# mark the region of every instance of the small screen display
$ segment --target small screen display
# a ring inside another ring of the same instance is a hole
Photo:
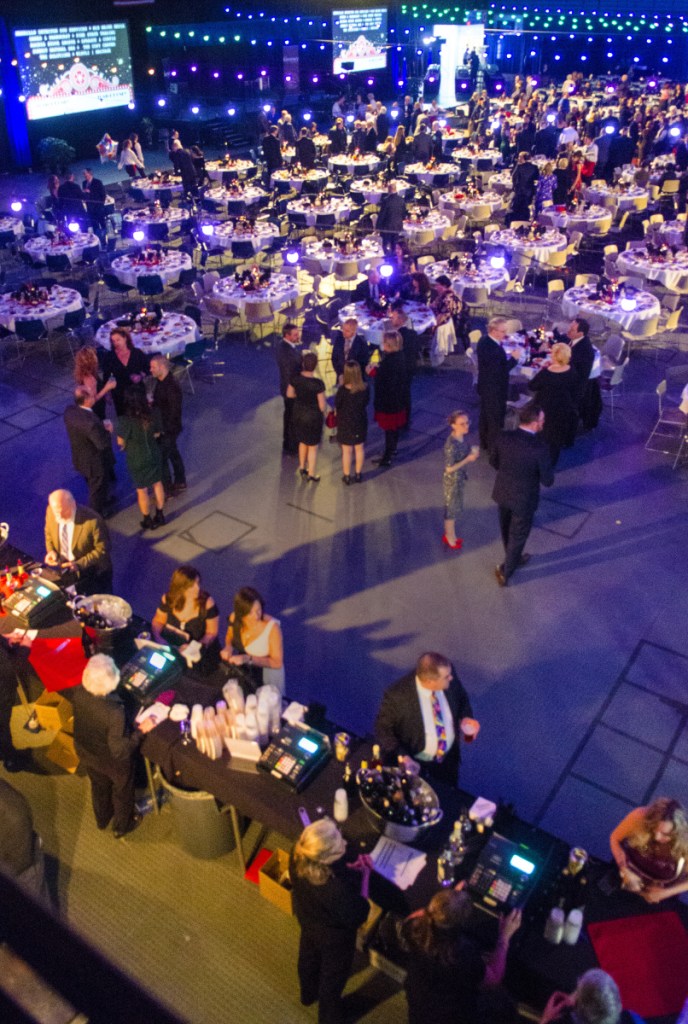
[[[51,590],[44,586],[38,586],[36,589],[36,594],[41,597],[45,597],[50,596]]]
[[[526,860],[522,857],[516,854],[511,857],[509,864],[513,867],[527,875],[530,875],[533,871],[535,866],[533,863]]]
[[[305,737],[304,737],[299,740],[297,744],[298,748],[304,751],[309,754],[315,754],[318,750],[318,745],[313,741]]]
[[[164,655],[159,652],[154,652],[149,659],[149,663],[153,668],[158,670],[163,669],[166,665],[166,659]]]

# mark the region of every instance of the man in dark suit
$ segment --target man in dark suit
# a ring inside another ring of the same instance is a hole
[[[281,168],[283,163],[279,138],[279,131],[277,125],[273,125],[270,129],[269,133],[263,138],[262,143],[263,157],[268,181],[272,173]]]
[[[490,319],[487,326],[487,332],[479,341],[476,348],[478,367],[477,390],[480,398],[479,433],[481,447],[491,452],[504,423],[508,393],[509,373],[512,367],[516,365],[517,360],[506,355],[501,343],[506,338],[508,329],[508,318],[498,316]]]
[[[182,417],[183,397],[181,386],[171,372],[171,364],[167,357],[159,353],[152,356],[150,362],[150,371],[156,382],[153,391],[153,407],[159,411],[162,425],[162,432],[158,438],[163,462],[162,481],[168,494],[177,495],[187,489],[185,466],[177,445],[177,441],[183,429]]]
[[[292,428],[293,410],[296,399],[287,397],[287,388],[301,371],[301,351],[298,326],[287,322],[282,329],[282,339],[276,350],[276,359],[279,371],[280,389],[284,404],[283,425],[283,442],[282,449],[284,454],[293,455],[298,454],[298,446],[293,439]]]
[[[566,340],[571,349],[571,368],[577,373],[579,380],[579,413],[582,425],[585,430],[594,429],[597,425],[602,408],[599,378],[591,378],[595,357],[595,349],[589,337],[589,322],[582,318],[576,318],[570,323],[566,333]]]
[[[94,228],[99,237],[103,237],[105,230],[105,210],[106,192],[102,181],[94,177],[92,169],[88,168],[84,171],[84,181],[82,190],[85,197],[87,213]]]
[[[382,237],[385,250],[389,251],[394,248],[403,229],[404,220],[406,216],[406,204],[403,197],[397,192],[397,185],[394,181],[389,183],[387,193],[381,199],[376,228]]]
[[[70,491],[62,489],[52,492],[49,497],[45,523],[46,564],[56,566],[73,575],[79,592],[84,594],[111,593],[113,588],[109,533],[105,523],[97,513],[87,507],[77,505]]]
[[[412,154],[415,161],[422,163],[426,163],[432,158],[433,142],[425,124],[421,124],[417,134],[415,134],[412,145]]]
[[[369,360],[369,347],[364,337],[358,333],[358,321],[354,318],[349,318],[342,323],[340,331],[335,334],[332,341],[332,350],[331,359],[333,368],[337,376],[338,383],[342,384],[345,362],[349,360],[359,362],[363,376]]]
[[[539,171],[536,165],[531,162],[529,153],[524,151],[519,154],[517,163],[512,173],[513,195],[510,210],[507,216],[507,220],[509,224],[514,220],[530,220],[530,205],[534,197],[536,185],[539,175]]]
[[[367,271],[367,276],[366,280],[359,283],[355,289],[353,297],[355,302],[367,302],[378,303],[383,295],[387,295],[387,286],[382,280],[377,268],[370,267]]]
[[[181,177],[183,190],[185,194],[190,194],[195,197],[198,192],[198,179],[197,172],[192,153],[187,149],[183,148],[175,151],[175,164],[177,172]]]
[[[63,415],[71,447],[73,468],[84,477],[89,489],[89,507],[93,508],[99,515],[105,515],[108,503],[109,478],[113,463],[112,447],[110,434],[100,419],[94,412],[95,397],[85,386],[77,386],[74,391],[74,404],[68,406]]]
[[[74,174],[68,173],[58,188],[57,194],[59,202],[59,214],[65,220],[75,219],[81,223],[85,217],[84,196],[80,186],[74,181]]]
[[[554,159],[556,155],[558,137],[559,133],[555,122],[546,120],[542,127],[535,133],[534,142],[532,148],[535,152],[546,156],[550,159]]]
[[[301,130],[295,145],[295,157],[297,162],[304,168],[309,170],[314,168],[316,160],[316,148],[314,142],[309,136],[308,129],[304,127]]]
[[[407,385],[406,394],[406,400],[407,420],[405,430],[409,426],[411,419],[412,391],[412,383],[416,372],[418,357],[420,350],[420,340],[415,330],[410,326],[408,317],[402,306],[391,310],[389,316],[390,329],[397,331],[401,335],[403,345],[402,350],[404,358]]]
[[[375,725],[375,736],[380,746],[383,763],[396,765],[400,757],[405,765],[413,770],[419,767],[424,776],[456,786],[458,782],[462,722],[473,717],[469,698],[449,660],[440,654],[429,652],[420,656],[413,671],[402,677],[384,692]]]
[[[498,506],[500,528],[505,551],[505,561],[494,569],[500,587],[506,587],[510,578],[518,567],[526,564],[530,557],[524,550],[539,502],[540,486],[551,486],[555,480],[548,446],[539,435],[544,423],[544,414],[535,403],[530,403],[519,410],[519,428],[514,431],[503,431],[499,437],[490,460],[497,472],[492,497]]]

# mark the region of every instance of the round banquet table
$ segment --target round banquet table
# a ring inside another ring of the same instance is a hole
[[[461,297],[466,290],[479,289],[485,289],[489,293],[496,289],[503,287],[509,279],[509,274],[506,268],[493,268],[488,265],[483,264],[477,270],[465,271],[458,271],[450,269],[447,261],[439,261],[424,268],[427,275],[433,281],[441,275],[445,275],[450,279],[453,290]]]
[[[388,316],[372,314],[365,303],[351,303],[341,308],[338,314],[339,322],[343,323],[348,318],[355,318],[358,322],[358,329],[369,344],[381,346],[384,332],[388,327]],[[419,334],[434,328],[436,323],[434,314],[430,308],[419,303],[407,301],[403,303],[403,308],[407,315],[412,328]]]
[[[237,177],[257,167],[252,161],[244,159],[233,159],[228,162],[222,160],[208,161],[205,164],[206,173],[211,180],[222,181],[225,174],[229,177]]]
[[[686,227],[686,222],[679,220],[669,220],[658,226],[658,233],[661,240],[664,244],[677,247],[685,245]]]
[[[565,292],[562,301],[562,311],[565,318],[572,319],[579,315],[586,317],[595,316],[609,320],[627,330],[637,321],[650,319],[660,314],[660,302],[652,293],[642,291],[628,292],[637,304],[634,310],[622,310],[619,298],[612,303],[594,298],[596,291],[594,284],[572,288]]]
[[[16,320],[39,320],[49,329],[63,324],[65,315],[69,312],[74,312],[83,307],[83,298],[76,290],[55,285],[50,289],[48,301],[34,304],[26,304],[12,298],[11,292],[0,296],[0,324],[9,330],[14,331]]]
[[[124,223],[133,225],[134,230],[141,229],[148,235],[148,226],[152,224],[167,224],[169,232],[180,227],[184,221],[189,219],[189,211],[182,208],[171,207],[161,212],[152,214],[148,211],[141,210],[137,212],[125,214],[122,219]]]
[[[596,226],[602,221],[612,218],[614,212],[603,206],[594,204],[584,209],[579,209],[575,212],[558,211],[555,207],[546,208],[541,212],[540,217],[552,226],[562,230],[581,231],[585,233]]]
[[[448,126],[441,130],[442,145],[444,154],[448,154],[454,149],[466,141],[467,135],[466,130],[454,128]]]
[[[135,347],[140,349],[148,355],[158,353],[171,357],[182,355],[187,344],[200,339],[200,333],[194,319],[180,313],[164,312],[158,328],[152,331],[131,330],[132,341]],[[95,338],[96,344],[108,350],[110,349],[110,332],[118,326],[116,319],[103,324],[96,333]]]
[[[365,202],[372,205],[379,205],[381,198],[388,192],[388,186],[393,181],[396,185],[397,193],[403,196],[407,194],[413,190],[413,185],[402,179],[391,179],[390,182],[379,182],[364,178],[359,182],[353,184],[350,191],[363,195]]]
[[[256,291],[246,291],[232,278],[228,277],[215,282],[213,289],[213,295],[225,303],[241,311],[245,310],[246,305],[264,302],[269,302],[273,311],[277,311],[296,299],[299,293],[297,283],[293,277],[283,274],[272,274],[269,285]]]
[[[159,275],[165,286],[175,283],[179,280],[181,271],[191,269],[192,265],[191,257],[186,253],[170,250],[159,253],[159,262],[155,263],[138,262],[136,256],[123,255],[112,260],[111,269],[120,282],[133,288],[137,286],[138,278],[142,276]]]
[[[220,205],[229,202],[244,202],[245,206],[250,206],[261,200],[268,198],[269,193],[258,186],[251,184],[247,184],[236,190],[230,189],[226,189],[221,186],[216,186],[208,189],[202,198],[210,200]]]
[[[490,209],[490,213],[494,214],[503,208],[503,198],[498,192],[488,191],[478,196],[468,196],[459,189],[447,192],[440,196],[439,203],[440,208],[454,216],[465,213],[470,217],[475,207],[487,205]]]
[[[591,186],[583,190],[584,197],[590,204],[603,204],[605,199],[612,198],[620,211],[635,209],[636,201],[644,198],[649,201],[649,191],[636,185],[623,189],[606,186]]]
[[[327,135],[319,134],[311,138],[318,152],[321,153],[330,147],[331,141]],[[282,159],[287,164],[291,164],[295,158],[296,154],[296,150],[292,145],[281,150]]]
[[[161,191],[171,191],[172,193],[179,194],[184,190],[180,178],[174,176],[168,181],[158,181],[145,178],[132,179],[131,185],[141,191],[147,200],[154,200],[158,198]]]
[[[682,250],[673,257],[670,253],[665,256],[650,255],[645,248],[637,248],[620,253],[616,262],[617,271],[621,274],[630,276],[637,275],[652,281],[657,281],[668,289],[676,290],[680,281],[688,275],[688,251]]]
[[[451,223],[451,219],[444,214],[434,211],[430,211],[426,216],[418,220],[405,220],[403,226],[403,232],[411,241],[415,235],[423,232],[432,231],[436,239],[440,238]]]
[[[566,237],[555,229],[546,230],[538,240],[519,237],[513,229],[503,229],[492,233],[489,237],[489,247],[502,246],[510,251],[520,253],[539,262],[547,262],[550,253],[565,250],[568,243]]]
[[[279,170],[274,172],[271,176],[271,182],[274,188],[278,182],[285,182],[290,184],[291,188],[299,192],[302,191],[304,181],[316,183],[323,188],[329,178],[327,172],[323,170],[314,169],[302,174],[294,174],[288,170]]]
[[[512,177],[512,173],[510,169],[506,169],[492,175],[488,179],[488,187],[496,191],[501,191],[503,192],[512,191],[513,187]]]
[[[495,149],[482,150],[476,152],[465,147],[461,147],[453,150],[452,155],[452,159],[456,162],[465,161],[469,161],[475,168],[478,161],[489,160],[493,167],[502,163],[502,156],[499,150]]]
[[[348,221],[352,210],[352,204],[348,199],[335,198],[324,201],[314,206],[307,198],[293,200],[287,204],[286,209],[287,215],[294,214],[305,214],[307,224],[311,227],[316,226],[318,215],[334,215],[336,222]]]
[[[26,240],[24,244],[24,249],[37,262],[46,262],[46,255],[66,255],[73,266],[82,260],[84,249],[95,247],[100,248],[100,243],[98,237],[92,233],[79,232],[70,236],[69,241],[65,243],[60,242],[53,243],[52,236],[48,235],[37,236]]]
[[[381,163],[381,159],[372,154],[362,155],[355,159],[351,156],[343,154],[328,158],[328,168],[332,172],[355,174],[356,170],[366,169],[367,174],[373,174],[377,171]]]
[[[22,221],[12,216],[0,217],[0,233],[11,232],[18,238],[24,235],[24,226]]]
[[[413,163],[405,165],[404,174],[407,176],[413,176],[421,183],[433,186],[438,175],[442,178],[449,178],[452,182],[457,174],[457,169],[455,165],[448,163],[441,163],[429,169],[426,164],[420,163]]]
[[[303,247],[303,254],[306,258],[317,260],[323,273],[329,274],[334,271],[338,263],[356,262],[360,271],[365,271],[371,259],[384,259],[384,252],[381,242],[373,237],[364,237],[354,248],[351,253],[343,253],[330,241],[326,239],[321,241],[307,242]]]
[[[221,223],[212,223],[213,235],[206,235],[202,230],[203,224],[199,225],[201,236],[211,249],[230,249],[233,242],[248,242],[252,243],[254,254],[270,246],[274,238],[276,229],[274,225],[268,222],[258,222],[249,230],[237,229],[233,221],[228,221]]]

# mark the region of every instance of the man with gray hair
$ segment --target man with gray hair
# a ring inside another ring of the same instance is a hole
[[[139,825],[141,818],[135,809],[134,756],[141,736],[133,730],[122,699],[116,692],[120,677],[119,670],[110,656],[98,654],[90,658],[84,670],[81,686],[64,693],[74,706],[74,738],[76,750],[91,782],[92,805],[98,829],[105,830],[112,820],[115,838],[121,838]]]
[[[618,986],[612,977],[602,969],[590,969],[579,978],[576,989],[571,995],[558,991],[551,996],[540,1020],[540,1024],[552,1024],[557,1021],[563,1024],[643,1024],[642,1020],[637,1014],[622,1009],[622,1002]]]
[[[71,492],[60,488],[49,495],[45,524],[46,565],[58,567],[71,574],[79,592],[84,594],[111,593],[113,585],[109,535],[106,524],[98,514],[89,508],[77,504]]]
[[[107,515],[109,482],[111,471],[114,464],[110,434],[106,426],[93,410],[96,398],[86,386],[77,386],[73,392],[74,403],[66,408],[63,417],[70,444],[74,469],[83,476],[87,484],[89,493],[89,506],[101,516]]]

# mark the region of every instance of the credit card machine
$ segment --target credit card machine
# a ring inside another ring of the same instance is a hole
[[[527,847],[507,839],[495,832],[484,848],[467,884],[467,889],[475,906],[492,913],[499,913],[510,910],[517,906],[521,908],[534,888],[534,882],[539,873],[540,863],[534,852]]]
[[[328,736],[300,723],[292,725],[285,723],[279,733],[273,740],[263,754],[258,764],[260,768],[298,792],[320,771],[331,757],[331,748]]]
[[[163,648],[142,647],[121,671],[120,688],[129,693],[142,705],[151,703],[156,694],[171,687],[178,680],[182,673],[182,665],[171,650]]]
[[[24,629],[33,629],[40,628],[44,622],[52,618],[56,610],[66,606],[67,599],[62,591],[52,583],[42,578],[31,578],[15,591],[3,602],[4,610],[18,619]]]

